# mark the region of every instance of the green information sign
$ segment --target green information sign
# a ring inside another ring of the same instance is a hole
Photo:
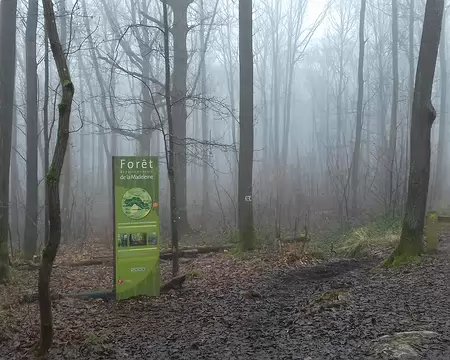
[[[160,291],[159,246],[160,240],[159,199],[159,170],[157,157],[145,157],[129,156],[125,157],[115,156],[113,158],[114,223],[115,232],[114,236],[115,256],[115,264],[114,271],[115,283],[114,287],[117,301],[139,295],[158,296]]]

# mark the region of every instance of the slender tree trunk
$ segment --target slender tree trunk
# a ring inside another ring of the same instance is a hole
[[[280,89],[280,85],[279,66],[278,62],[279,58],[279,33],[280,9],[280,1],[275,0],[275,10],[270,19],[276,18],[271,22],[272,32],[272,103],[273,111],[272,116],[273,122],[274,152],[273,165],[278,168],[279,162],[280,148],[279,144],[280,140],[279,132],[280,124],[279,108],[280,96],[279,97]]]
[[[83,97],[85,93],[83,83],[83,72],[81,58],[81,52],[78,52],[77,55],[78,75],[79,83],[78,83],[80,91],[80,115],[82,126],[79,132],[79,147],[80,145],[79,159],[80,165],[78,181],[79,181],[80,192],[81,196],[83,196],[87,187],[85,181],[85,164],[86,150],[85,137],[87,133],[86,130],[86,110],[85,101]],[[86,207],[87,205],[84,201],[84,206],[83,213],[86,213]]]
[[[71,230],[71,225],[69,222],[70,210],[71,206],[70,201],[72,191],[71,186],[72,154],[71,143],[69,140],[69,144],[66,153],[66,157],[64,163],[64,167],[62,171],[62,178],[63,182],[62,193],[62,209],[63,213],[62,224],[63,237],[66,238],[70,236]],[[68,47],[67,24],[67,17],[66,0],[62,0],[58,2],[59,17],[60,19],[61,44],[64,52],[66,53],[69,51]]]
[[[0,283],[6,281],[9,275],[9,252],[8,248],[9,230],[9,218],[10,188],[9,184],[10,176],[10,163],[13,111],[15,79],[16,29],[17,0],[2,0],[0,4],[0,108],[0,168],[2,169],[0,177]]]
[[[10,178],[11,184],[11,195],[13,196],[13,200],[11,202],[12,207],[10,223],[10,228],[12,239],[12,243],[17,245],[17,249],[21,249],[20,223],[19,218],[20,218],[19,211],[21,199],[20,200],[21,190],[19,174],[19,168],[17,150],[18,139],[17,122],[17,110],[14,108],[13,117],[12,139],[11,162],[11,174]]]
[[[403,184],[402,195],[403,203],[403,207],[405,206],[406,202],[408,186],[408,177],[409,155],[410,151],[409,146],[409,135],[410,123],[409,121],[412,117],[412,108],[414,93],[414,73],[415,69],[414,64],[414,34],[415,12],[415,0],[410,0],[409,15],[409,20],[408,39],[409,43],[408,50],[408,60],[409,68],[408,89],[409,93],[408,104],[408,117],[406,126],[407,130],[406,143],[406,153],[405,180]]]
[[[74,89],[66,59],[59,37],[56,25],[52,0],[43,0],[45,24],[49,40],[59,77],[62,89],[62,97],[59,106],[59,124],[55,150],[50,168],[46,180],[48,184],[48,196],[50,220],[50,230],[48,242],[46,243],[42,253],[42,259],[39,271],[38,289],[40,310],[41,329],[39,349],[39,353],[43,355],[47,353],[51,346],[53,341],[53,324],[50,293],[50,279],[54,260],[57,254],[61,238],[61,214],[59,188],[59,184],[70,133],[70,116],[73,97]]]
[[[263,130],[263,162],[264,166],[270,165],[269,158],[269,138],[270,126],[268,110],[267,97],[267,69],[268,47],[268,43],[264,42],[263,50],[261,82],[262,102],[262,108]]]
[[[38,90],[37,77],[36,44],[36,34],[38,18],[38,0],[30,0],[28,4],[28,11],[26,27],[26,81],[27,85],[26,94],[26,123],[27,135],[26,140],[27,144],[26,157],[26,168],[27,172],[26,183],[26,209],[24,239],[24,255],[26,260],[31,260],[36,253],[37,249],[38,227],[38,145],[38,99],[37,94]]]
[[[202,167],[202,189],[203,193],[202,202],[202,217],[205,228],[207,223],[210,209],[209,196],[209,147],[207,143],[209,139],[208,120],[208,114],[205,102],[202,106],[201,118],[202,130],[202,139],[204,142],[202,149],[203,166]],[[200,0],[200,38],[202,49],[202,53],[205,54],[207,45],[205,35],[204,20],[205,22],[204,5],[204,1]],[[201,68],[201,93],[203,97],[206,97],[206,61],[202,61]]]
[[[427,0],[425,10],[424,22],[415,81],[415,86],[411,124],[410,146],[410,169],[408,187],[408,195],[400,242],[390,257],[386,260],[385,265],[395,264],[421,254],[422,250],[422,239],[426,209],[430,170],[431,138],[431,129],[436,116],[436,112],[431,102],[432,89],[440,39],[441,29],[444,7],[444,0]]]
[[[363,123],[363,107],[364,85],[364,81],[363,77],[364,73],[364,54],[365,46],[364,31],[366,0],[361,0],[361,2],[359,32],[359,50],[358,73],[358,93],[356,115],[356,128],[355,147],[353,156],[352,177],[352,215],[356,217],[358,197],[358,183],[360,159],[362,127]]]
[[[447,70],[446,47],[446,38],[445,34],[446,28],[446,17],[447,11],[445,11],[444,17],[442,23],[442,27],[439,52],[440,68],[440,85],[441,89],[440,103],[439,136],[436,166],[435,185],[433,206],[437,208],[444,204],[438,199],[443,199],[444,193],[445,176],[448,163],[445,159],[445,155],[447,151],[446,141],[449,141],[446,138],[447,132],[446,128],[447,116]]]
[[[191,231],[188,219],[187,208],[187,169],[186,146],[186,132],[187,112],[186,107],[187,85],[188,56],[186,40],[188,31],[187,12],[189,6],[193,0],[166,0],[168,5],[172,8],[173,14],[173,25],[171,31],[173,38],[173,87],[171,92],[172,100],[172,113],[174,125],[175,157],[174,167],[177,196],[177,203],[179,219],[179,232],[182,234]]]
[[[252,37],[252,0],[239,0],[239,52],[240,74],[240,123],[239,168],[238,191],[238,215],[240,243],[243,250],[250,250],[254,248],[255,244],[255,237],[253,221],[252,188],[254,132],[253,125],[253,60]]]
[[[49,122],[48,110],[49,104],[49,43],[47,33],[45,29],[45,34],[44,65],[45,69],[44,72],[44,95],[43,114],[44,158],[44,174],[48,174],[50,163],[50,145]],[[45,184],[44,221],[44,244],[48,243],[49,235],[49,217],[48,194],[48,185],[45,180]]]
[[[395,207],[396,205],[394,199],[394,185],[396,149],[397,141],[397,124],[398,102],[398,86],[399,82],[398,63],[398,4],[397,0],[392,0],[392,44],[393,88],[392,93],[391,116],[389,146],[389,181],[388,190],[389,208],[393,215],[395,215]]]
[[[165,77],[165,96],[166,108],[169,131],[168,138],[169,146],[167,146],[167,137],[164,138],[166,161],[170,187],[170,201],[171,223],[172,251],[173,255],[172,260],[172,274],[174,278],[179,273],[179,263],[178,256],[179,244],[178,215],[177,200],[176,181],[174,165],[175,165],[175,155],[174,128],[172,115],[172,111],[170,83],[170,68],[169,45],[169,28],[168,17],[167,0],[163,0],[163,11],[164,33]]]

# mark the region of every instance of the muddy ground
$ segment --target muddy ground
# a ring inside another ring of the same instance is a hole
[[[157,299],[135,300],[119,304],[97,300],[87,301],[68,299],[55,302],[54,312],[56,331],[55,345],[49,359],[243,359],[382,359],[381,355],[374,355],[373,346],[380,336],[404,331],[425,330],[438,332],[438,338],[416,347],[419,359],[450,359],[450,271],[448,251],[441,251],[437,256],[426,258],[422,265],[390,270],[379,269],[380,258],[353,260],[337,259],[326,263],[311,265],[298,264],[260,271],[264,265],[234,260],[222,255],[206,256],[187,264],[192,275],[182,291],[172,292]],[[0,337],[0,359],[31,359],[38,332],[37,305],[15,305],[11,307]],[[59,277],[74,276],[66,269],[60,270]],[[103,267],[96,274],[109,273],[110,269]],[[91,275],[93,268],[84,272]]]

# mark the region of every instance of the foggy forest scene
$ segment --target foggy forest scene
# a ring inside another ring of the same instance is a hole
[[[450,2],[443,0],[0,0],[0,359],[450,359],[450,159],[448,37]],[[124,164],[131,170],[153,169],[155,189],[147,203],[131,194],[126,205],[152,215],[154,233],[118,234],[120,206],[116,164]],[[155,258],[141,255],[129,278],[121,279],[124,247],[137,251],[141,243]],[[151,267],[152,286],[150,290],[120,299],[118,293]]]

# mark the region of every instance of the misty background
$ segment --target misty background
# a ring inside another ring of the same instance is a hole
[[[272,239],[277,221],[285,232],[301,231],[305,225],[311,231],[342,229],[368,221],[380,215],[395,217],[401,214],[406,199],[409,156],[409,120],[425,2],[419,0],[367,1],[364,26],[365,54],[364,59],[361,146],[356,188],[357,212],[351,207],[352,177],[357,115],[360,7],[360,0],[253,0],[254,99],[254,142],[253,205],[256,228],[261,237]],[[160,0],[64,0],[54,2],[62,45],[67,53],[75,94],[72,109],[70,143],[64,164],[61,191],[63,223],[63,242],[82,242],[112,238],[112,182],[111,155],[150,155],[159,157],[161,193],[160,206],[162,235],[170,236],[168,184],[164,139],[166,123],[164,105],[164,62],[162,8]],[[182,233],[203,237],[231,237],[237,226],[237,169],[239,138],[238,2],[231,0],[175,0],[169,9],[172,80],[186,78],[186,138],[179,141],[186,150],[186,195],[179,198]],[[19,1],[17,25],[16,84],[11,164],[10,213],[11,247],[16,251],[23,248],[27,216],[27,191],[38,194],[37,220],[28,225],[37,228],[38,244],[43,244],[45,201],[45,125],[47,121],[50,155],[55,145],[60,89],[59,80],[45,40],[42,5],[37,1]],[[437,112],[432,141],[432,170],[428,206],[436,208],[449,201],[447,130],[444,126],[448,112],[446,35],[444,25],[432,99]],[[38,9],[36,29],[37,103],[35,128],[27,126],[31,113],[27,105],[27,83],[33,75],[28,72],[26,48],[34,40],[27,36],[27,25],[36,12],[29,9],[34,2]],[[35,183],[27,179],[27,160],[30,156],[28,172],[38,174]]]

